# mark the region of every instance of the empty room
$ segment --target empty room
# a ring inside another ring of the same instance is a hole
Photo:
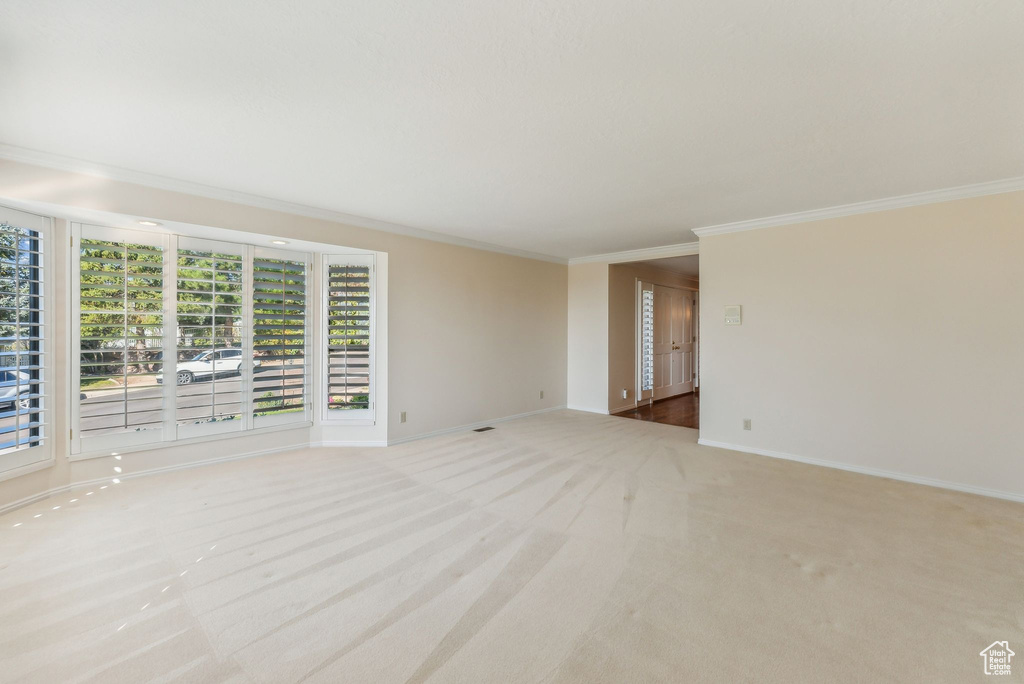
[[[1024,4],[1014,1],[592,2],[5,0],[0,5],[0,660],[2,684],[104,684],[802,682],[970,682],[1024,677],[1024,26]]]

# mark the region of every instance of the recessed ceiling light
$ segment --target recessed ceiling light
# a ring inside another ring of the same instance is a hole
[[[139,220],[138,222],[140,225],[154,227],[162,225],[161,223],[153,221],[147,220]]]
[[[272,244],[283,245],[288,244],[288,241],[284,240],[271,240]]]

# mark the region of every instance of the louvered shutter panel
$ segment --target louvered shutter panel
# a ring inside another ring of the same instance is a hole
[[[14,455],[15,451],[24,451],[42,444],[48,419],[45,403],[44,372],[50,360],[44,352],[46,329],[43,319],[43,245],[42,218],[5,209],[0,214],[0,454],[5,455],[1,469],[8,469],[40,460],[26,454]]]
[[[300,254],[287,255],[257,248],[253,262],[253,327],[252,344],[255,366],[253,380],[252,408],[255,425],[307,420],[310,373],[308,362],[308,349],[310,326],[308,306],[308,258],[299,260]]]
[[[643,289],[641,293],[641,342],[640,346],[641,352],[641,391],[648,391],[653,390],[654,384],[654,292],[650,289]]]
[[[330,415],[345,412],[368,411],[374,406],[371,391],[372,346],[371,331],[371,299],[372,263],[368,260],[364,263],[327,263],[327,309],[326,313],[327,345],[327,410]]]
[[[177,289],[176,299],[177,349],[175,378],[177,405],[178,438],[214,432],[244,429],[246,375],[251,367],[247,360],[244,325],[247,283],[245,247],[190,238],[179,238],[176,269]]]
[[[164,250],[161,238],[153,236],[153,242],[140,242],[150,237],[141,234],[122,240],[105,230],[91,231],[85,227],[79,247],[79,428],[81,439],[128,433],[136,435],[131,441],[145,441],[146,431],[162,429],[163,394],[157,383],[163,368],[163,332],[164,322],[163,289]]]

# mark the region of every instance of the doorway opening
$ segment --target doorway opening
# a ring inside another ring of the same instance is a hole
[[[612,415],[699,429],[699,259],[697,255],[682,256],[612,265],[610,275],[610,343],[610,353],[609,374]]]

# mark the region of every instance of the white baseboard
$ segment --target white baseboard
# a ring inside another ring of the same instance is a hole
[[[916,476],[898,472],[814,458],[799,456],[788,453],[709,440],[700,438],[697,444],[706,446],[799,462],[812,465],[820,466],[928,486],[974,494],[1024,503],[1024,494],[995,490],[930,478]]]
[[[593,413],[601,415],[610,415],[610,412],[606,409],[598,409],[587,407],[571,405],[567,405],[569,406],[563,407],[572,410]]]
[[[88,486],[88,482],[79,484],[66,485],[49,489],[15,501],[0,506],[0,515],[31,504],[49,497],[67,492],[74,488]],[[104,482],[109,482],[110,478],[105,478]]]
[[[337,447],[384,447],[388,446],[388,442],[384,440],[378,440],[376,441],[330,441],[312,442],[308,444],[309,447],[314,448]]]
[[[456,432],[471,430],[513,420],[550,412],[566,409],[566,405],[560,405],[543,409],[527,412],[475,423],[458,426],[388,441],[387,445],[391,446]]]
[[[273,454],[305,448],[308,444],[298,444],[257,451],[238,454],[160,467],[119,475],[117,479],[122,481],[147,476],[248,458]],[[78,481],[46,490],[7,504],[0,506],[0,515],[10,511],[56,495],[68,492],[74,489],[106,484],[110,484],[113,478],[109,477]]]

